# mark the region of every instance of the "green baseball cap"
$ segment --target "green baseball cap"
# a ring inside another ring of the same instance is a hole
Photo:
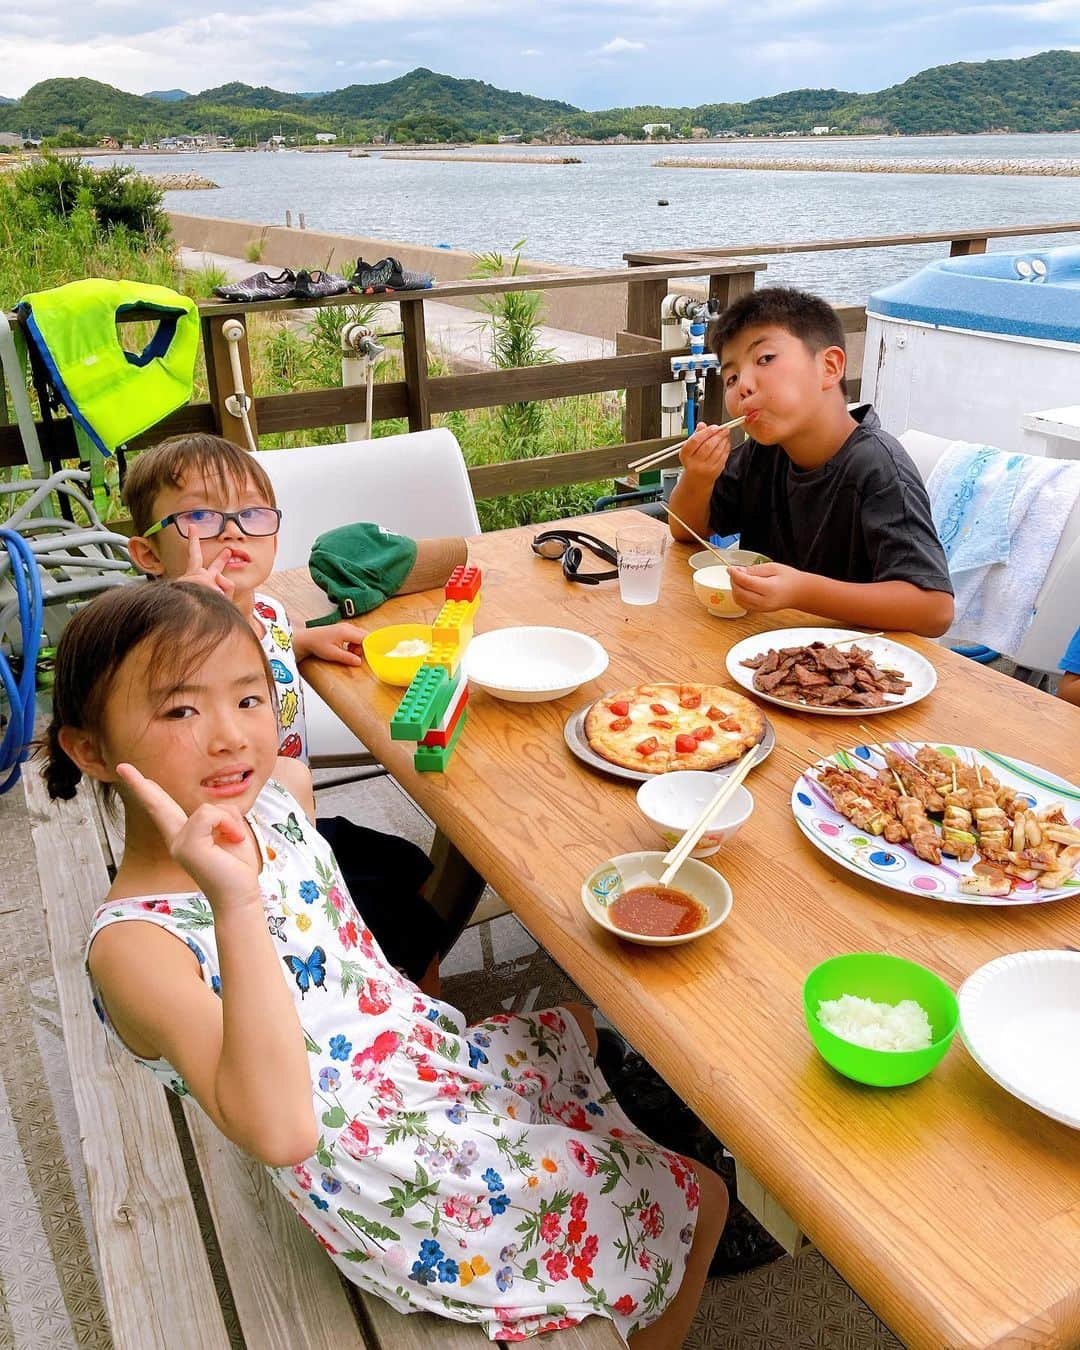
[[[359,522],[327,531],[316,539],[308,562],[311,577],[337,607],[336,611],[307,622],[308,627],[321,626],[365,614],[395,594],[407,594],[444,585],[455,567],[467,561],[467,546],[463,537],[416,540],[373,523]]]

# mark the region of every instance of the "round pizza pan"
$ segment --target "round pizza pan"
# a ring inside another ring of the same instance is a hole
[[[586,715],[597,700],[593,700],[570,716],[564,727],[564,738],[568,747],[575,756],[589,766],[612,777],[628,782],[641,783],[659,776],[622,767],[602,757],[593,750],[587,740],[584,728]],[[758,743],[761,756],[755,768],[771,753],[776,743],[774,728],[767,716],[763,715],[763,731]],[[723,777],[731,773],[741,761],[741,757],[712,771],[716,776]]]

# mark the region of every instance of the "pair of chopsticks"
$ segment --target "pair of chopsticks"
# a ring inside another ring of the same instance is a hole
[[[628,470],[640,470],[654,467],[665,459],[678,452],[685,446],[690,438],[686,439],[631,463],[627,466]],[[739,417],[720,424],[719,429],[734,429],[744,424],[746,417]],[[849,412],[859,407],[861,403],[857,401],[846,405]]]
[[[727,778],[714,796],[703,809],[700,815],[664,857],[665,869],[658,881],[659,886],[668,886],[696,846],[712,818],[728,801],[736,789],[761,757],[759,747],[755,746],[747,755],[737,769]]]
[[[634,470],[638,471],[654,467],[670,457],[677,454],[687,443],[690,437],[631,463],[627,466],[628,470]],[[719,429],[733,429],[744,424],[746,417],[739,417],[719,425]]]

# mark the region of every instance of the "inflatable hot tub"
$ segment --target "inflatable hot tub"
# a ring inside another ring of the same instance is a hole
[[[1080,391],[1080,246],[940,259],[909,278],[872,294],[867,306],[867,326],[862,377],[862,397],[874,401],[885,427],[897,435],[909,427],[946,437],[1031,452],[1020,427],[1023,418],[1034,411],[1074,403]]]

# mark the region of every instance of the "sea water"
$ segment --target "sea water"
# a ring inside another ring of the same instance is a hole
[[[566,166],[413,160],[351,159],[341,153],[237,153],[112,157],[147,172],[196,170],[221,185],[218,191],[169,191],[164,196],[168,210],[282,225],[286,210],[306,212],[307,228],[474,251],[498,250],[506,254],[524,237],[526,258],[583,266],[623,266],[623,251],[641,248],[677,248],[867,236],[1077,219],[1080,214],[1080,178],[663,169],[653,163],[663,157],[721,156],[895,159],[1076,158],[1080,153],[1080,134],[1036,136],[891,137],[876,139],[572,147],[582,164]],[[902,278],[949,251],[945,244],[770,257],[758,284],[798,284],[841,303],[865,303],[869,291]],[[990,241],[990,251],[1032,246],[1035,238]],[[1045,238],[1047,244],[1069,242],[1067,235]],[[529,147],[513,146],[515,156],[530,153]]]

